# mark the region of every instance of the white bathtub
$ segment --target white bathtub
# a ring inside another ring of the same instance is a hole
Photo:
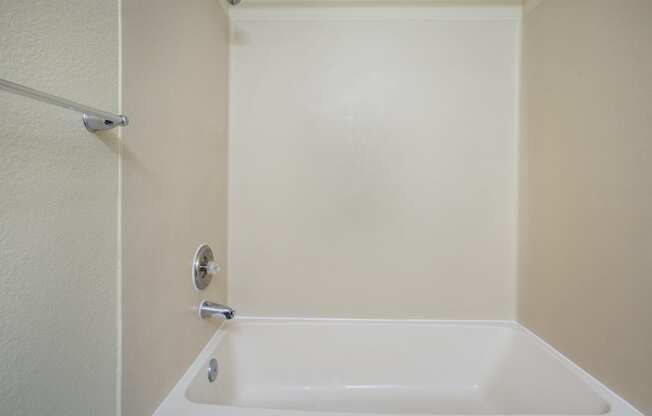
[[[624,401],[524,328],[513,322],[404,321],[301,319],[241,318],[227,323],[220,329],[156,412],[157,416],[187,415],[192,416],[224,415],[241,416],[311,416],[332,414],[423,415],[642,415]],[[210,358],[218,359],[219,367],[217,380],[211,384],[206,376]]]

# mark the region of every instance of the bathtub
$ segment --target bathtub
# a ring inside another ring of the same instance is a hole
[[[193,416],[257,416],[382,415],[641,415],[638,411],[526,329],[513,322],[418,321],[254,318],[240,318],[228,322],[217,332],[191,367],[154,413],[158,416],[186,415]],[[212,357],[219,363],[215,382],[208,381],[207,368]]]

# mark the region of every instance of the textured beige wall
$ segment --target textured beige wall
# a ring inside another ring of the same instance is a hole
[[[524,26],[524,101],[521,196],[521,263],[519,291],[519,320],[532,329],[645,413],[652,414],[652,301],[652,160],[652,3],[648,0],[549,0],[542,2],[526,16]]]
[[[518,22],[513,19],[488,20],[467,14],[477,20],[439,20],[433,10],[429,17],[395,18],[394,12],[369,19],[323,18],[297,19],[290,9],[286,18],[236,21],[232,47],[229,197],[229,302],[243,313],[259,315],[420,318],[514,318],[515,303],[516,138],[515,133]],[[251,18],[245,9],[237,14],[239,19]]]
[[[215,301],[225,300],[225,276],[223,271],[204,292],[194,292],[190,278],[191,259],[197,246],[205,242],[211,245],[219,262],[226,261],[226,165],[228,31],[226,18],[217,0],[124,0],[122,6],[123,28],[123,105],[132,122],[124,134],[122,190],[122,289],[123,347],[122,408],[124,416],[149,415],[185,371],[216,329],[218,323],[198,320],[196,308],[203,296]]]
[[[51,415],[116,415],[117,323],[117,243],[118,155],[116,130],[96,136],[84,130],[80,114],[0,91],[0,414],[16,416]],[[118,111],[119,32],[118,2],[94,0],[0,0],[0,77],[111,111]]]

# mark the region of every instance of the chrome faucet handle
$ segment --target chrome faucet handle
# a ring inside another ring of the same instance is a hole
[[[210,275],[214,275],[218,273],[221,269],[219,265],[219,264],[214,261],[209,261],[208,263],[204,264],[200,264],[198,267],[199,271],[203,272]]]
[[[217,262],[214,261],[214,256],[212,251],[208,245],[203,244],[196,251],[193,259],[192,270],[192,279],[193,285],[196,290],[203,290],[210,284],[212,277],[220,271],[220,267]]]

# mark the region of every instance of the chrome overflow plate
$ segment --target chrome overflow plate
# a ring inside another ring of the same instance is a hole
[[[198,290],[203,290],[209,285],[214,274],[216,274],[220,269],[218,264],[214,260],[214,255],[209,245],[203,244],[196,250],[193,261],[192,270],[192,276],[193,286]]]
[[[219,368],[217,360],[214,358],[210,360],[208,368],[208,378],[209,382],[213,382],[216,380],[218,373]]]

